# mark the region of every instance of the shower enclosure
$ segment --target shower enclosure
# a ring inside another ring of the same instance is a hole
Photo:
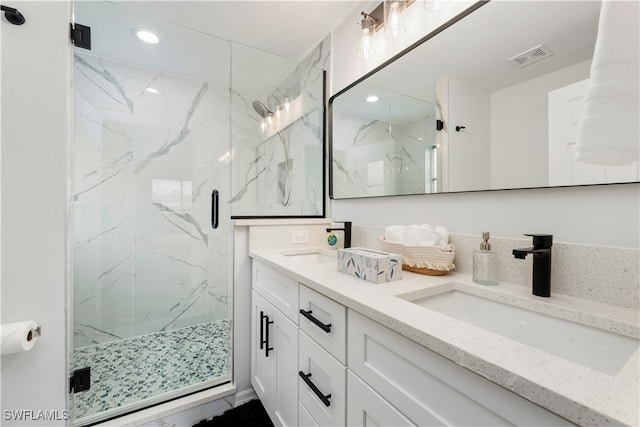
[[[71,396],[75,424],[86,424],[231,381],[230,214],[230,163],[223,160],[230,151],[230,43],[108,2],[75,2],[75,22],[92,27],[92,50],[74,48],[74,140],[72,149],[73,269],[73,376],[80,383],[86,383],[82,375],[90,375],[90,389],[78,385]],[[149,45],[134,37],[140,29],[154,30],[161,42]]]
[[[86,425],[232,381],[231,217],[323,216],[324,72],[329,56],[329,38],[323,41],[300,63],[158,19],[128,7],[144,8],[144,2],[75,1],[74,22],[91,28],[92,50],[73,47],[74,132],[71,156],[72,220],[72,311],[73,345],[71,359],[72,390],[70,404],[75,425]],[[135,37],[139,30],[153,31],[159,40],[149,45]]]

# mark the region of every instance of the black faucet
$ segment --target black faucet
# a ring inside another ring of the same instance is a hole
[[[548,234],[524,234],[533,238],[533,247],[513,249],[513,254],[516,259],[525,259],[529,253],[533,254],[533,288],[532,293],[537,296],[546,297],[550,297],[551,267],[551,251],[553,236]]]
[[[344,223],[344,227],[342,228],[326,228],[327,233],[328,232],[333,231],[343,231],[344,233],[344,248],[350,248],[351,246],[352,223],[353,222],[347,221],[336,221]]]

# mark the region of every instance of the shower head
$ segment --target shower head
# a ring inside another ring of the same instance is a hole
[[[256,100],[254,101],[253,101],[252,105],[254,109],[261,117],[265,118],[273,113],[261,102],[257,100]]]

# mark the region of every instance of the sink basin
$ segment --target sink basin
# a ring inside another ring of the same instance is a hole
[[[331,255],[319,252],[310,252],[312,253],[290,254],[284,254],[289,258],[294,258],[303,262],[314,263],[336,263],[337,261],[335,255]]]
[[[609,375],[616,374],[635,352],[639,347],[639,340],[544,314],[477,296],[458,290],[450,290],[431,296],[411,301],[412,303],[468,323],[475,326],[552,354]]]

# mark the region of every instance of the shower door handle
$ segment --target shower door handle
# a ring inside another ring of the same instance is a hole
[[[211,197],[212,200],[211,205],[211,225],[213,229],[218,228],[219,222],[218,220],[219,216],[219,193],[217,189],[213,189]]]

